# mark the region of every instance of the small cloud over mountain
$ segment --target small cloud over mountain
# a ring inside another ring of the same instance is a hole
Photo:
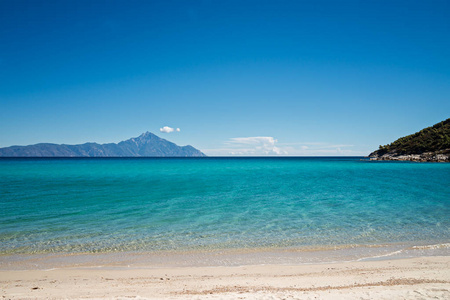
[[[165,127],[160,128],[160,132],[166,133],[170,133],[175,131],[176,132],[180,132],[180,128],[172,128],[168,126],[163,126]]]

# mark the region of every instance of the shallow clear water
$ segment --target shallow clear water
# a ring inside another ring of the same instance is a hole
[[[0,254],[96,252],[180,250],[247,248],[288,248],[358,244],[373,245],[391,243],[407,243],[414,245],[450,243],[450,164],[435,163],[381,162],[363,161],[359,158],[202,158],[58,159],[0,159]]]

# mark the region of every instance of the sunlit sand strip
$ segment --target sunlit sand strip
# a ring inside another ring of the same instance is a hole
[[[450,256],[437,256],[406,259],[289,266],[283,265],[269,265],[229,267],[223,266],[213,267],[144,268],[130,269],[86,268],[65,268],[53,270],[0,271],[1,296],[12,299],[50,299],[54,298],[129,299],[295,299],[450,299]]]

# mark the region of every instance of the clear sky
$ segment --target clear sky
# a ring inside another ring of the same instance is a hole
[[[74,144],[92,141],[101,143],[121,141],[148,131],[181,145],[190,144],[210,155],[365,155],[384,144],[450,117],[450,1],[320,1],[95,1],[38,1],[0,0],[0,147],[48,142]]]

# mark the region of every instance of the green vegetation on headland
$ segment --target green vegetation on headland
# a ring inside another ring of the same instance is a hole
[[[450,118],[446,120],[424,129],[416,133],[398,139],[392,143],[382,146],[381,144],[377,151],[372,152],[369,156],[372,160],[400,160],[423,161],[450,161]]]

